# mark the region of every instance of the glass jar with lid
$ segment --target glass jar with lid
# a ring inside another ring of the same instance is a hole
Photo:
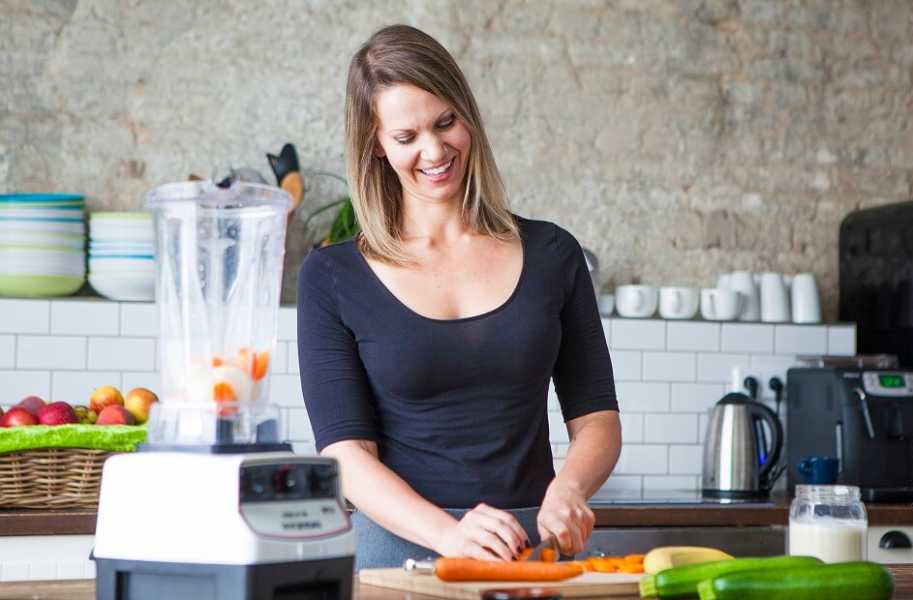
[[[796,485],[796,496],[791,504],[788,537],[789,555],[814,556],[827,563],[864,560],[866,552],[867,513],[858,487],[839,485]]]

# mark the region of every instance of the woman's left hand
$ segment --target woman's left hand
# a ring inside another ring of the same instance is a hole
[[[568,555],[573,555],[584,551],[595,523],[593,511],[588,507],[585,495],[580,490],[561,482],[556,477],[548,487],[537,518],[537,525],[541,540],[551,536],[557,540],[561,553]]]

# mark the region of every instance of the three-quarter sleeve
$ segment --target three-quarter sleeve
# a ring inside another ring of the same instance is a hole
[[[612,366],[592,283],[581,246],[572,235],[556,226],[555,248],[558,253],[564,277],[565,300],[560,315],[562,331],[561,343],[553,374],[554,383],[565,422],[598,410],[618,410]]]
[[[339,307],[335,276],[332,264],[319,248],[309,254],[299,271],[297,306],[298,330],[298,352],[301,384],[304,400],[315,438],[316,449],[320,451],[329,444],[346,439],[378,440],[376,408],[353,333],[344,324]]]

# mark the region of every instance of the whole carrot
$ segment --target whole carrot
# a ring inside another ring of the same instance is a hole
[[[584,569],[579,563],[550,563],[534,561],[494,562],[462,558],[438,558],[434,564],[434,571],[438,578],[444,581],[558,581],[570,578],[581,574]]]

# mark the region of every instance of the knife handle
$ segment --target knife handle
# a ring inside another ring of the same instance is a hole
[[[404,561],[403,566],[405,571],[411,574],[435,574],[435,563],[431,560],[418,560],[410,558]]]

